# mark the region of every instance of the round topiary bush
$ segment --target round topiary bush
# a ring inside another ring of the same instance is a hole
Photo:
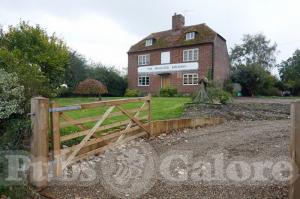
[[[75,92],[76,94],[85,95],[97,95],[101,100],[101,95],[104,94],[108,93],[107,87],[104,84],[97,80],[93,79],[87,79],[85,80],[80,82],[78,86],[76,87]]]

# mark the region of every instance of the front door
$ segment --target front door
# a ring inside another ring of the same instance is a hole
[[[166,75],[161,75],[161,88],[166,88],[166,87],[170,86],[170,75],[168,74],[164,74]]]

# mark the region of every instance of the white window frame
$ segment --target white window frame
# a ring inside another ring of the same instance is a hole
[[[150,77],[148,76],[138,76],[138,86],[149,86],[150,84]],[[148,81],[147,83],[147,79],[148,77]],[[141,78],[141,82],[140,80]],[[143,81],[144,79],[144,83]]]
[[[161,64],[170,64],[171,60],[171,52],[169,51],[163,51],[165,52],[161,52]],[[163,60],[163,54],[168,54],[168,61]]]
[[[145,44],[146,47],[149,46],[153,45],[153,39],[146,39]]]
[[[138,64],[139,66],[144,65],[149,65],[150,63],[150,54],[145,54],[141,55],[138,55]]]
[[[185,73],[184,75],[183,73],[182,80],[183,85],[198,85],[199,76],[198,73]],[[191,82],[190,80],[189,82],[189,76],[193,76],[190,78],[192,78]],[[187,83],[185,83],[185,79],[187,79]]]
[[[186,35],[186,38],[184,39],[189,40],[195,39],[195,32],[190,32],[186,33],[185,37]]]
[[[199,53],[199,49],[197,48],[193,48],[195,49],[189,49],[183,50],[183,62],[198,61]]]

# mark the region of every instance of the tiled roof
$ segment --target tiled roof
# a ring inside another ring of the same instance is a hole
[[[164,48],[168,48],[180,46],[185,46],[204,43],[213,42],[215,38],[218,34],[205,24],[198,24],[200,25],[186,26],[178,30],[170,30],[159,32],[153,33],[148,36],[134,45],[129,49],[129,53],[131,52],[135,52],[149,50],[159,49]],[[190,40],[186,41],[185,38],[185,34],[189,32],[196,32],[195,39]],[[153,37],[154,41],[153,45],[145,47],[145,40],[147,39],[151,39]]]

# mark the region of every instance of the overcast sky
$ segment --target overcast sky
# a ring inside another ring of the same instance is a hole
[[[119,69],[127,67],[127,52],[131,45],[137,42],[150,33],[170,29],[171,27],[171,16],[176,12],[185,15],[186,25],[205,23],[227,39],[227,44],[229,49],[235,44],[240,42],[243,34],[248,34],[263,33],[270,39],[278,44],[278,62],[292,55],[296,48],[300,48],[300,1],[294,0],[208,0],[98,0],[0,0],[0,23],[4,28],[10,25],[14,25],[18,23],[20,19],[28,21],[32,24],[39,24],[43,27],[50,33],[54,32],[61,38],[65,40],[69,47],[95,62],[101,62],[108,65],[114,65]]]

